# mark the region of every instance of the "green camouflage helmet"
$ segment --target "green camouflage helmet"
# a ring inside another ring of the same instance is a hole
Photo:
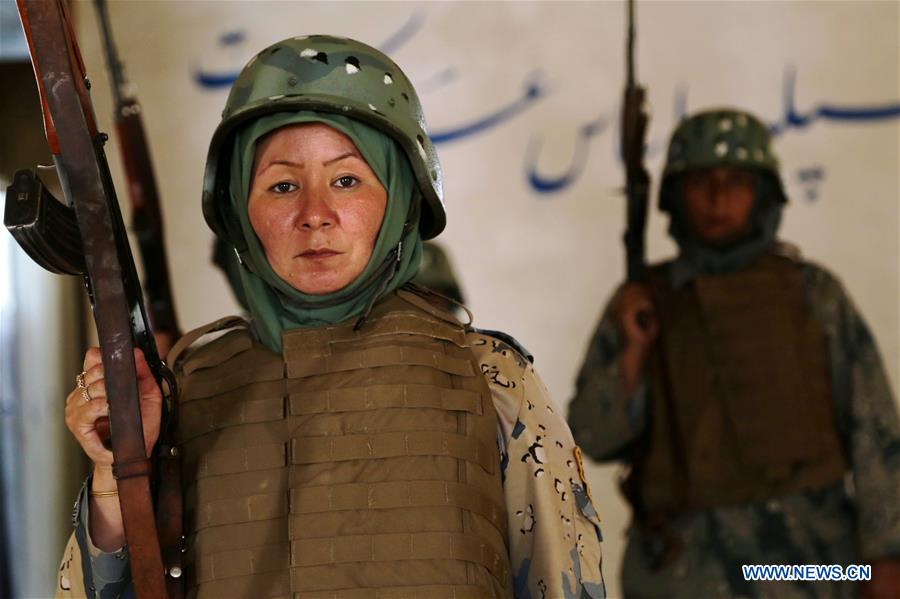
[[[667,182],[689,170],[721,166],[736,166],[764,172],[771,175],[776,184],[782,202],[786,201],[779,173],[778,162],[770,147],[771,137],[767,126],[754,116],[744,111],[728,108],[702,111],[682,120],[673,133],[670,141],[660,189],[659,209],[669,212],[672,208],[671,187]]]
[[[210,143],[203,184],[203,213],[208,224],[215,233],[237,247],[243,245],[235,219],[227,218],[230,150],[234,134],[241,126],[267,114],[289,111],[310,110],[340,114],[363,122],[391,136],[406,153],[424,199],[420,224],[422,239],[434,238],[443,230],[446,220],[443,204],[442,175],[436,152],[428,135],[420,101],[409,79],[391,59],[376,49],[354,40],[324,35],[313,35],[286,39],[264,49],[248,62],[233,85],[219,124]]]

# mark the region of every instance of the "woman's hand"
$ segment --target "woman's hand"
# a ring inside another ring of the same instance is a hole
[[[95,466],[110,468],[113,461],[112,452],[104,446],[97,429],[97,420],[109,414],[103,367],[99,348],[93,347],[86,352],[83,368],[87,397],[83,393],[83,389],[77,387],[68,395],[66,403],[66,425]],[[134,355],[138,381],[145,447],[148,457],[159,435],[162,400],[162,393],[156,382],[141,350],[135,349]]]
[[[636,390],[648,354],[659,333],[659,325],[649,288],[645,284],[629,282],[622,287],[617,295],[614,311],[615,320],[622,336],[623,342],[619,358],[620,371],[626,396],[632,398]]]
[[[90,512],[90,536],[94,545],[104,551],[113,551],[123,546],[125,542],[124,528],[117,493],[117,485],[112,473],[113,453],[105,447],[98,431],[97,421],[109,414],[103,367],[99,348],[93,346],[85,354],[83,380],[84,388],[77,386],[68,396],[66,402],[66,425],[94,465],[89,508]],[[138,383],[145,449],[149,457],[160,431],[162,393],[153,376],[143,354],[138,348],[134,354]]]

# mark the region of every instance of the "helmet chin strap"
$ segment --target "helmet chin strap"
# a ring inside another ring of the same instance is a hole
[[[354,325],[353,330],[358,332],[366,322],[375,302],[381,295],[396,273],[402,257],[403,244],[402,239],[394,249],[390,252],[386,258],[386,262],[389,262],[390,266],[382,275],[377,290],[370,298],[363,313]]]
[[[385,269],[382,275],[377,290],[370,298],[363,313],[354,325],[353,330],[358,332],[366,322],[375,302],[379,299],[386,288],[395,275],[400,264],[403,254],[403,243],[402,239],[412,230],[417,227],[420,214],[422,199],[420,195],[414,199],[409,209],[409,218],[404,224],[403,232],[400,240],[397,245],[385,258],[385,262],[390,264],[389,268]]]

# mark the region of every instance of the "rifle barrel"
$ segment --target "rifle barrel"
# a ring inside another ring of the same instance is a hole
[[[627,75],[626,84],[629,88],[634,86],[636,77],[634,63],[634,45],[635,39],[634,16],[634,0],[627,0],[627,36],[626,59],[626,67]]]
[[[103,45],[108,68],[112,79],[112,88],[117,111],[122,108],[126,100],[124,91],[127,81],[124,72],[124,67],[119,58],[112,35],[107,0],[95,0],[95,6],[98,14],[100,30],[102,35]]]

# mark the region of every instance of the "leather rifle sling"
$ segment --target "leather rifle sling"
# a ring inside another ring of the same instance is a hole
[[[132,579],[138,599],[158,599],[167,595],[151,496],[150,479],[151,467],[145,451],[135,364],[133,358],[134,343],[132,329],[133,307],[127,300],[125,277],[136,276],[129,251],[125,257],[118,237],[125,233],[102,148],[104,137],[98,132],[88,94],[84,70],[63,0],[17,0],[44,106],[48,137],[67,196],[74,204],[83,245],[89,285],[105,371],[116,479],[130,558]]]

